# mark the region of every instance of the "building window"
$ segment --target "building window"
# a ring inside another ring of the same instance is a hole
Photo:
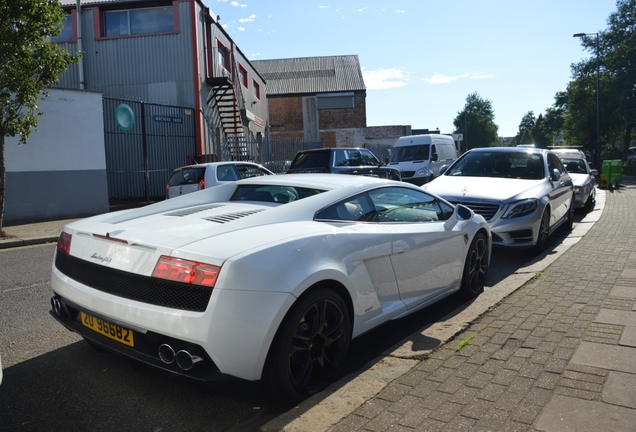
[[[225,68],[228,72],[232,72],[231,71],[230,52],[221,42],[217,40],[218,52],[218,58],[219,64]]]
[[[67,14],[62,21],[62,29],[61,33],[57,36],[48,38],[48,42],[60,43],[71,42],[75,40],[73,29],[73,20],[71,14]]]
[[[239,79],[244,88],[249,88],[248,83],[248,74],[245,68],[239,64],[238,71],[239,75]]]
[[[145,34],[168,33],[174,31],[174,20],[173,5],[167,6],[146,8],[123,10],[105,11],[103,15],[104,21],[104,36],[111,37],[137,35]]]
[[[254,80],[253,81],[253,93],[256,99],[261,99],[261,92],[259,83]]]

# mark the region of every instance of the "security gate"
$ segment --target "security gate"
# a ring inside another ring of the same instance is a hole
[[[171,172],[176,168],[193,162],[196,154],[194,108],[163,105],[103,97],[106,163],[110,205],[125,202],[150,202],[165,199],[165,186]]]

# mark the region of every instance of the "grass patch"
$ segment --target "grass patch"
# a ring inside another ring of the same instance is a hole
[[[469,344],[477,335],[477,333],[474,333],[469,337],[461,341],[460,342],[455,349],[456,352],[460,351],[463,347]]]

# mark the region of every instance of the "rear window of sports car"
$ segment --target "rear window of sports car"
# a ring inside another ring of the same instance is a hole
[[[324,192],[324,190],[311,188],[298,187],[279,185],[240,185],[235,191],[229,201],[254,201],[267,202],[286,203],[295,201]]]

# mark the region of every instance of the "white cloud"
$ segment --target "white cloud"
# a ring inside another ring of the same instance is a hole
[[[240,3],[236,1],[233,1],[229,4],[234,7],[245,8],[248,6],[245,4]]]
[[[388,69],[380,68],[373,70],[366,70],[363,66],[362,70],[365,86],[370,90],[378,90],[402,87],[406,85],[406,81],[410,81],[409,73],[401,69],[389,68]]]
[[[360,8],[357,10],[359,13],[363,13],[367,8],[368,7],[362,7],[364,8]]]
[[[400,14],[404,14],[405,12],[405,10],[399,9],[398,8],[395,12],[395,13]]]
[[[330,8],[330,6],[322,5],[318,7],[321,9],[326,9]]]
[[[240,26],[236,28],[238,29],[236,30],[241,31],[245,31],[245,27]]]
[[[422,79],[430,84],[446,84],[455,81],[459,79],[489,79],[493,78],[493,74],[467,72],[459,75],[450,75],[438,74],[428,77]]]
[[[252,22],[256,19],[256,15],[251,15],[247,18],[242,18],[238,20],[239,22],[243,23],[248,22]]]

